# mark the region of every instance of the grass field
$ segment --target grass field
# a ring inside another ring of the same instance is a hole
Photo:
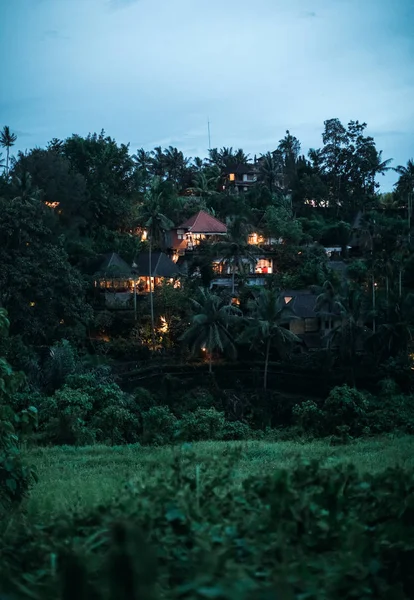
[[[36,449],[29,452],[27,458],[37,469],[39,481],[34,487],[26,506],[28,516],[40,519],[75,508],[85,508],[108,501],[119,494],[128,484],[144,484],[149,481],[154,473],[160,470],[173,454],[181,451],[179,447],[154,448],[135,446],[110,447],[95,446],[86,448],[58,447],[47,449]],[[234,447],[242,448],[242,452],[236,466],[236,477],[241,479],[252,474],[267,474],[278,468],[294,465],[300,458],[321,460],[329,466],[342,462],[353,463],[360,472],[374,473],[393,466],[403,466],[410,469],[414,468],[414,436],[362,440],[343,446],[331,446],[322,441],[304,443],[296,442],[205,442],[192,445],[196,463],[201,463],[213,455],[224,457]]]

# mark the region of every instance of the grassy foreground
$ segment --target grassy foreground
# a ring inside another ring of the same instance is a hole
[[[105,503],[118,496],[126,486],[146,485],[159,476],[164,464],[169,463],[172,455],[180,451],[180,447],[153,448],[136,446],[123,446],[117,447],[95,446],[82,448],[62,447],[36,449],[29,452],[27,458],[37,469],[39,481],[34,487],[25,507],[29,516],[38,520],[48,520],[52,514],[64,513],[70,510],[87,509],[101,503]],[[214,456],[224,458],[230,448],[239,447],[242,451],[236,469],[236,478],[241,480],[250,475],[266,475],[281,467],[293,467],[302,458],[310,460],[317,459],[328,465],[334,466],[340,463],[353,463],[360,473],[377,473],[389,467],[398,466],[414,469],[414,437],[386,437],[357,441],[345,446],[331,446],[324,441],[302,442],[202,442],[191,445],[200,464]]]

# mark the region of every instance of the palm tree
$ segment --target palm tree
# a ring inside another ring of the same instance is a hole
[[[209,357],[209,373],[212,373],[212,354],[216,350],[226,353],[233,359],[235,358],[237,353],[233,337],[229,330],[230,325],[238,321],[241,315],[241,311],[218,296],[204,289],[200,288],[200,295],[198,300],[191,299],[194,312],[190,327],[180,339],[188,344],[192,355],[198,352],[203,348],[207,350]]]
[[[41,191],[38,187],[33,185],[32,178],[29,172],[25,171],[19,176],[15,176],[13,179],[13,189],[17,193],[13,200],[27,202],[40,200],[41,196]]]
[[[220,179],[220,172],[215,170],[214,170],[213,174],[209,176],[206,172],[199,172],[195,175],[193,183],[194,183],[194,187],[191,189],[199,196],[205,200],[210,197],[217,193],[217,189]]]
[[[146,193],[150,177],[150,174],[152,163],[151,153],[146,151],[142,148],[138,149],[136,154],[132,156],[132,158],[137,168],[139,174],[142,181],[143,188],[143,192]]]
[[[355,387],[355,369],[358,353],[371,336],[373,332],[364,324],[368,314],[367,305],[367,300],[359,289],[348,288],[344,290],[340,301],[337,302],[337,307],[340,319],[338,326],[331,330],[328,337],[328,347],[337,347],[342,360],[349,365],[350,369],[351,384]]]
[[[325,281],[323,285],[319,290],[315,305],[315,312],[321,316],[328,317],[329,323],[329,332],[332,328],[332,317],[339,315],[340,297],[339,295],[330,281]]]
[[[165,156],[162,151],[162,147],[158,146],[151,152],[152,158],[151,160],[152,164],[152,169],[153,175],[161,178],[165,178]]]
[[[172,181],[178,187],[181,181],[182,181],[185,170],[187,169],[191,159],[184,157],[183,152],[171,146],[169,148],[164,150],[164,158],[165,170],[166,170],[168,179]]]
[[[255,249],[248,245],[247,241],[247,237],[250,231],[250,227],[247,222],[246,218],[242,216],[237,216],[233,221],[229,227],[228,234],[228,239],[214,244],[214,250],[220,258],[220,263],[230,267],[232,279],[232,294],[234,297],[235,291],[235,276],[236,272],[244,274],[246,265],[256,265]]]
[[[401,353],[407,354],[409,346],[413,339],[414,329],[414,294],[409,294],[403,298],[394,295],[390,301],[387,301],[386,311],[387,315],[385,321],[379,325],[375,338],[378,342],[377,346],[380,351],[380,359],[390,356],[395,356]]]
[[[152,276],[152,250],[154,245],[163,243],[165,232],[173,227],[173,222],[160,212],[160,208],[163,198],[160,189],[160,181],[157,177],[152,183],[151,187],[147,194],[139,215],[139,219],[141,223],[146,229],[148,233],[149,257],[150,310],[151,314],[152,345],[152,349],[155,350],[155,332],[154,309],[153,295]]]
[[[409,159],[406,166],[399,165],[393,169],[400,175],[398,182],[396,184],[397,190],[402,194],[412,194],[414,191],[414,159]]]
[[[9,171],[9,155],[10,149],[14,144],[17,139],[17,136],[11,132],[9,126],[4,126],[3,130],[0,133],[0,146],[6,149],[6,174],[8,177]]]
[[[283,165],[281,156],[279,152],[274,153],[268,152],[259,158],[259,181],[272,193],[280,187],[281,177],[283,178]]]
[[[284,297],[280,295],[274,289],[262,289],[260,293],[254,301],[250,301],[248,306],[252,316],[246,320],[246,328],[240,337],[240,341],[255,342],[265,343],[265,358],[263,388],[267,390],[268,369],[271,346],[275,346],[280,354],[285,354],[291,348],[293,344],[300,341],[298,337],[288,329],[286,327],[295,316],[292,310],[285,302]]]
[[[4,163],[5,162],[3,158],[2,157],[2,153],[0,153],[0,168],[4,168],[5,169],[6,167]]]

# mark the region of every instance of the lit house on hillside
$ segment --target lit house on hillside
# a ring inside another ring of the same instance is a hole
[[[182,255],[187,251],[192,251],[204,240],[216,241],[226,235],[227,231],[226,225],[211,215],[206,212],[201,210],[179,226],[178,228],[174,229],[167,233],[167,245],[174,250],[178,255]]]
[[[124,309],[131,308],[134,294],[139,295],[149,293],[150,289],[149,257],[148,253],[142,253],[135,259],[131,268],[117,253],[110,253],[105,256],[94,277],[95,281],[95,288],[102,293],[106,307]],[[179,280],[181,272],[178,266],[162,252],[153,252],[151,257],[152,285],[153,289],[165,281],[177,287],[181,284]]]

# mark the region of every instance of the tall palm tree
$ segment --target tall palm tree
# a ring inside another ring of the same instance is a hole
[[[235,343],[230,331],[230,326],[236,322],[241,316],[241,311],[218,296],[204,289],[200,288],[200,294],[198,300],[191,299],[194,313],[191,322],[191,326],[180,339],[189,345],[190,350],[193,355],[198,352],[203,348],[207,350],[209,357],[209,373],[212,373],[212,354],[216,349],[227,354],[234,359],[237,353]]]
[[[337,304],[340,320],[339,325],[330,331],[328,338],[328,348],[333,346],[338,347],[340,356],[344,362],[348,364],[350,368],[350,377],[352,385],[355,387],[355,370],[358,354],[364,345],[372,335],[372,331],[365,325],[365,321],[368,315],[367,300],[362,292],[358,289],[349,288],[344,290],[341,299]]]
[[[279,295],[276,290],[270,289],[262,289],[260,293],[255,300],[249,302],[248,307],[251,313],[250,317],[246,319],[246,327],[239,339],[241,341],[245,341],[253,343],[257,342],[265,344],[265,357],[263,387],[267,390],[268,369],[271,346],[275,346],[281,355],[285,355],[291,348],[293,344],[300,341],[298,337],[288,329],[286,327],[291,320],[295,318],[293,311],[285,302],[283,296]]]
[[[5,169],[6,167],[4,163],[5,161],[2,157],[2,153],[0,153],[0,168],[4,168]]]
[[[414,159],[409,159],[406,166],[399,165],[393,169],[398,173],[400,177],[396,184],[397,190],[403,194],[410,194],[414,192]]]
[[[159,209],[163,199],[160,189],[160,183],[159,179],[155,179],[152,183],[150,190],[146,193],[145,201],[142,207],[139,215],[139,219],[141,223],[146,229],[148,233],[149,259],[150,306],[151,318],[152,348],[155,351],[155,332],[154,309],[152,278],[152,251],[155,244],[162,244],[166,231],[172,228],[174,225],[171,220],[166,217]]]
[[[184,174],[191,160],[191,159],[184,157],[183,152],[171,146],[164,150],[164,159],[165,169],[167,174],[167,178],[171,181],[178,187],[179,187],[184,178]]]
[[[390,356],[395,356],[401,353],[406,355],[414,335],[414,294],[409,294],[402,298],[394,294],[387,303],[386,309],[386,320],[380,324],[375,338],[378,343],[377,346],[380,352],[380,360]]]
[[[329,332],[332,328],[332,318],[338,315],[340,303],[340,296],[339,294],[330,281],[325,281],[322,287],[318,290],[319,293],[316,299],[315,308],[315,312],[321,316],[328,317],[329,323]]]
[[[150,174],[152,163],[151,153],[146,151],[142,148],[138,149],[136,154],[132,156],[132,158],[135,164],[141,180],[143,192],[146,193],[148,188],[150,178]]]
[[[214,246],[213,250],[220,258],[220,263],[230,268],[232,279],[232,294],[234,297],[235,291],[235,276],[236,272],[244,274],[246,265],[252,266],[256,264],[255,249],[247,244],[247,237],[250,232],[250,227],[246,219],[242,216],[237,216],[232,222],[228,230],[228,239],[223,241],[217,242]]]
[[[6,174],[8,177],[9,171],[9,155],[10,149],[14,144],[16,142],[17,138],[16,134],[11,133],[9,126],[4,126],[2,131],[0,133],[0,146],[6,149]]]
[[[13,199],[15,201],[19,200],[25,202],[35,201],[40,200],[41,196],[41,191],[37,186],[33,185],[32,178],[29,172],[25,171],[19,176],[15,176],[13,179],[13,188],[16,195]]]
[[[283,166],[280,154],[268,152],[259,158],[259,181],[272,193],[280,187],[281,179],[283,176]]]

